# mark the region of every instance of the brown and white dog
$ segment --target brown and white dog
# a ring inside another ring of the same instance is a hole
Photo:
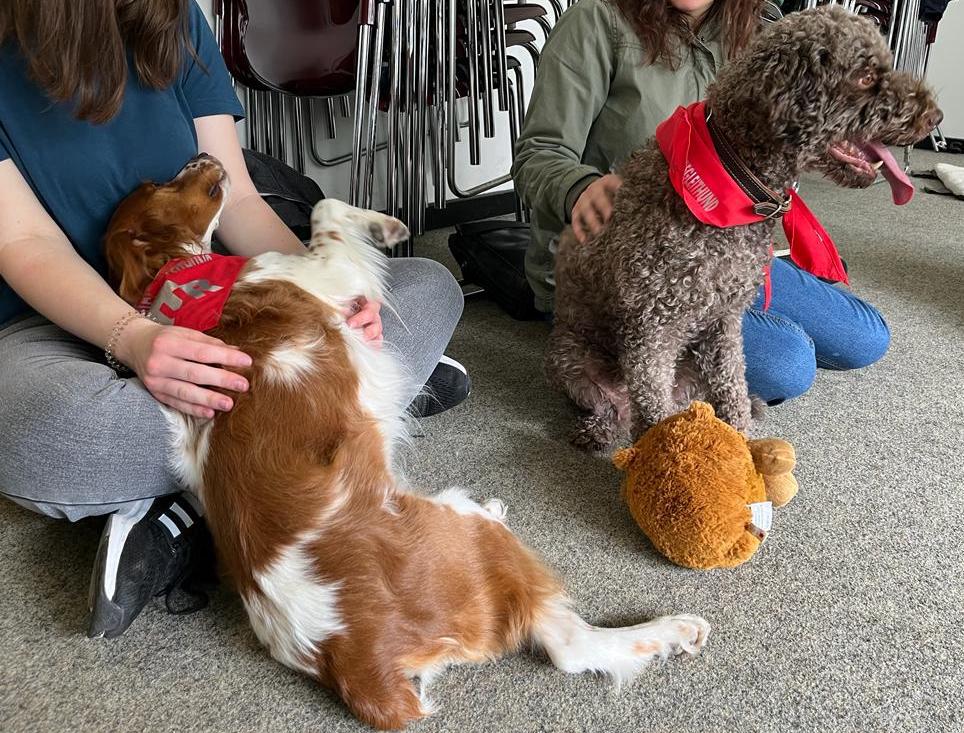
[[[630,679],[652,660],[681,652],[698,653],[710,629],[702,618],[685,615],[663,617],[637,626],[613,629],[591,627],[574,612],[555,575],[505,527],[505,506],[497,499],[480,506],[456,488],[428,497],[406,491],[392,471],[392,449],[404,434],[400,367],[389,348],[375,348],[347,326],[343,308],[359,296],[383,300],[386,256],[372,245],[389,247],[409,235],[397,219],[325,199],[312,212],[312,240],[304,255],[263,254],[246,263],[211,334],[253,356],[253,366],[240,372],[251,382],[249,392],[235,395],[235,408],[207,422],[170,411],[176,470],[203,503],[222,566],[238,589],[257,637],[281,663],[308,674],[337,693],[357,717],[376,728],[395,729],[432,712],[424,690],[429,679],[447,664],[490,660],[530,642],[543,648],[563,672],[602,672],[621,682]],[[200,155],[167,185],[143,184],[119,206],[108,229],[106,252],[116,286],[127,301],[135,305],[159,268],[170,260],[206,252],[225,197],[226,175],[216,159]]]

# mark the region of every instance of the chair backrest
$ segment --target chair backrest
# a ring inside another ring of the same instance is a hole
[[[301,96],[337,96],[350,93],[355,85],[358,20],[360,9],[360,0],[220,0],[223,7],[224,27],[224,54],[230,70],[244,83],[247,76],[269,88]]]

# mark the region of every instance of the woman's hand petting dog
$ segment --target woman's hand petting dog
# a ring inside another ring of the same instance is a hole
[[[204,387],[217,387],[237,392],[248,390],[248,382],[244,377],[220,367],[248,367],[253,362],[248,355],[220,340],[191,329],[157,324],[145,319],[137,319],[126,328],[117,345],[118,358],[133,369],[149,392],[161,403],[195,417],[212,418],[216,410],[227,411],[233,407],[233,400],[228,396]]]
[[[222,367],[246,368],[253,362],[248,355],[222,341],[195,330],[157,324],[140,318],[128,326],[117,345],[117,356],[136,373],[146,388],[158,401],[183,413],[202,418],[212,418],[216,411],[229,411],[233,406],[233,400],[228,396],[204,387],[216,387],[242,393],[250,386],[245,378]],[[349,327],[361,329],[366,340],[380,345],[382,338],[381,303],[361,298],[351,308],[354,314],[347,319]]]
[[[605,226],[611,217],[613,202],[616,192],[622,184],[622,178],[615,174],[607,174],[592,182],[580,195],[573,206],[571,217],[573,231],[579,244],[583,244],[589,239],[597,235]]]
[[[354,314],[347,318],[347,324],[352,328],[361,329],[366,341],[380,344],[382,339],[382,322],[380,316],[381,303],[360,297],[348,311]]]

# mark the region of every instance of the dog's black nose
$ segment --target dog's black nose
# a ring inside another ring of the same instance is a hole
[[[939,109],[935,109],[930,113],[928,121],[929,129],[933,130],[934,129],[939,126],[943,119],[943,111]]]

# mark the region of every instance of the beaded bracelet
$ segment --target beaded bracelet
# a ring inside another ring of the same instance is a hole
[[[139,317],[144,317],[143,313],[137,311],[133,311],[128,313],[117,321],[113,327],[105,349],[105,355],[107,364],[118,373],[123,373],[130,370],[126,366],[117,361],[114,352],[117,341],[124,330],[133,320]]]

